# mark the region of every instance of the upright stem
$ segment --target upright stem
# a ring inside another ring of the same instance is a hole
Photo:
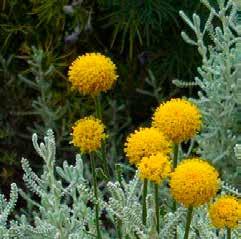
[[[176,166],[177,168],[179,153],[179,144],[174,144],[173,159],[173,170],[175,170]],[[173,201],[173,212],[175,212],[177,208],[177,206],[176,201]],[[175,228],[175,232],[174,239],[177,239],[177,231]]]
[[[103,142],[101,146],[101,152],[103,163],[103,169],[105,173],[108,178],[109,180],[110,178],[110,174],[109,172],[107,159],[106,154],[105,147],[105,143]],[[96,117],[101,120],[102,120],[102,107],[101,103],[100,96],[94,96],[95,107],[96,111]]]
[[[105,142],[103,142],[101,146],[101,151],[103,162],[103,168],[106,175],[109,180],[110,178],[110,173],[108,168],[107,157],[105,149]]]
[[[54,175],[53,162],[49,161],[48,163],[47,161],[47,167],[49,175],[49,184],[51,185],[51,189],[50,189],[55,195],[55,190],[56,192],[55,188],[56,184]]]
[[[96,225],[97,239],[101,239],[102,238],[101,235],[99,223],[99,209],[98,196],[97,183],[95,167],[95,161],[92,154],[90,154],[91,167],[92,171],[93,180],[94,192],[96,202],[95,205],[95,221]]]
[[[148,183],[147,179],[144,179],[143,186],[143,190],[142,205],[142,219],[143,225],[146,225],[146,221],[147,213],[146,203],[147,189]]]
[[[120,219],[117,219],[117,233],[118,239],[122,239],[122,233],[121,229],[122,223]]]
[[[159,235],[160,221],[160,217],[159,202],[159,185],[157,184],[154,185],[155,193],[155,204],[156,220],[156,228]]]
[[[116,226],[118,239],[122,239],[122,221],[118,218],[116,218]],[[122,185],[121,178],[121,172],[120,165],[115,165],[115,173],[116,171],[118,181],[120,185]]]
[[[173,165],[173,170],[177,167],[178,161],[179,146],[179,144],[174,144],[174,150]]]
[[[179,144],[174,144],[174,150],[173,155],[174,153],[173,158],[173,170],[175,170],[175,167],[176,169],[178,163],[179,149]],[[177,208],[176,202],[174,200],[173,205],[173,212],[175,212]]]
[[[227,239],[231,239],[231,229],[229,228],[227,228]]]
[[[102,120],[102,109],[101,105],[100,96],[94,96],[95,107],[96,113],[96,117],[101,120]]]
[[[188,239],[189,232],[192,218],[193,207],[191,205],[188,209],[186,223],[184,238],[184,239]]]
[[[115,176],[121,186],[122,184],[122,176],[121,178],[122,172],[121,165],[119,164],[115,164]]]

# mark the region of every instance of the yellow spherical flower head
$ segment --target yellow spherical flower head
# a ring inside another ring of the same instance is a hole
[[[158,154],[147,157],[142,158],[142,159],[138,165],[139,175],[140,178],[144,180],[145,179],[149,180],[157,184],[159,184],[170,174],[171,170],[171,163],[169,157],[161,153],[158,153]]]
[[[193,137],[200,130],[201,124],[201,115],[197,107],[192,103],[186,100],[182,99],[172,99],[167,102],[160,105],[156,110],[153,117],[153,126],[161,129],[163,133],[167,135],[174,143],[180,143],[189,139]]]
[[[177,167],[173,173],[171,173],[170,186],[171,191],[172,195],[176,201],[182,204],[186,207],[194,206],[194,207],[202,205],[208,202],[211,198],[215,196],[218,190],[220,182],[218,177],[218,173],[214,167],[213,167],[207,162],[198,158],[191,159],[187,159],[182,161]]]
[[[102,140],[103,140],[107,137],[105,133],[104,132],[104,126],[100,120],[93,117],[86,117],[82,119],[81,119],[76,122],[72,128],[73,129],[73,133],[72,134],[73,138],[72,142],[74,146],[79,147],[81,152],[84,153],[89,153],[98,150],[101,146]]]
[[[84,95],[97,95],[101,92],[105,92],[111,88],[113,84],[117,79],[116,66],[111,60],[111,59],[99,53],[88,53],[78,57],[71,65],[68,72],[69,80],[72,84],[72,88],[76,89]]]
[[[241,205],[239,201],[234,197],[225,195],[220,197],[210,206],[209,211],[209,215],[213,225],[217,228],[233,228],[237,227],[239,222],[241,219]]]
[[[154,154],[161,152],[164,154],[166,154],[170,153],[171,149],[171,144],[164,134],[157,129],[155,128],[140,128],[140,129],[129,135],[125,144],[125,148],[124,150],[131,164],[138,164],[143,157],[148,157]]]

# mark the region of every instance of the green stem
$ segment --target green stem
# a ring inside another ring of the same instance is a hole
[[[179,145],[180,144],[174,144],[173,155],[173,165],[172,167],[174,171],[177,166],[178,160]],[[173,211],[174,213],[177,209],[177,205],[175,201],[173,203]]]
[[[175,170],[176,166],[177,168],[179,153],[179,144],[174,144],[173,157],[173,170]],[[171,211],[175,212],[177,209],[177,205],[175,199],[173,202],[173,207],[172,209],[174,209]],[[177,239],[177,227],[175,230],[174,239]]]
[[[96,117],[101,120],[102,120],[102,108],[101,103],[100,96],[94,96],[95,107],[96,113]]]
[[[147,179],[144,179],[143,186],[143,191],[142,206],[142,219],[143,225],[146,225],[146,221],[147,213],[146,203],[147,189],[148,183]]]
[[[227,228],[227,239],[231,239],[231,229],[229,228]]]
[[[115,176],[120,185],[122,185],[122,177],[121,176],[122,172],[121,165],[119,164],[115,164]]]
[[[109,172],[107,159],[106,154],[105,147],[105,143],[103,142],[101,146],[101,152],[103,164],[103,169],[108,179],[110,179],[110,174]],[[94,96],[95,107],[96,111],[96,117],[101,120],[102,120],[102,107],[101,103],[100,96]]]
[[[122,239],[122,230],[121,232],[122,223],[120,219],[117,219],[117,231],[118,239]]]
[[[185,230],[184,239],[188,239],[189,232],[192,218],[193,207],[191,205],[188,209],[186,223]]]
[[[99,223],[99,209],[98,196],[97,183],[95,167],[95,161],[92,154],[90,154],[91,167],[92,171],[93,183],[94,189],[94,193],[96,202],[95,207],[95,221],[96,225],[97,239],[101,239],[102,238],[101,235]]]
[[[101,146],[101,151],[103,163],[103,169],[108,179],[110,179],[110,173],[108,168],[107,157],[105,149],[105,143],[103,142]]]
[[[175,170],[175,167],[176,169],[178,163],[179,149],[179,144],[174,144],[173,159],[173,170]],[[176,202],[174,200],[173,205],[173,212],[175,212],[177,208]]]
[[[177,166],[178,162],[178,158],[179,154],[178,156],[179,152],[179,144],[174,144],[174,150],[173,165],[173,171]]]
[[[159,185],[157,184],[154,185],[155,191],[155,204],[156,220],[156,228],[159,235],[160,221],[160,217],[159,202]]]

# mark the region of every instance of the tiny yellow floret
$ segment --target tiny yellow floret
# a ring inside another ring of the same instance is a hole
[[[149,180],[157,184],[160,184],[164,179],[168,177],[171,171],[171,163],[169,157],[161,153],[158,153],[158,154],[150,156],[151,157],[144,157],[140,162],[138,165],[139,175],[140,178],[144,180],[145,179]]]
[[[201,126],[201,115],[198,109],[194,104],[187,100],[181,99],[172,99],[165,103],[161,104],[156,110],[153,116],[153,126],[159,128],[165,134],[175,143],[177,144],[190,139],[200,130]]]
[[[209,210],[209,214],[212,224],[217,228],[230,228],[228,229],[236,228],[241,220],[241,205],[237,198],[233,196],[224,195],[220,197],[210,206]]]
[[[141,128],[130,134],[127,138],[127,140],[125,144],[125,148],[124,150],[128,159],[131,164],[138,164],[143,157],[148,157],[152,155],[156,154],[160,152],[166,155],[170,153],[171,151],[171,143],[162,132],[157,129],[152,127],[153,128]]]
[[[84,95],[90,95],[94,96],[99,94],[101,92],[105,92],[110,89],[117,79],[118,78],[115,64],[111,60],[111,59],[99,53],[87,53],[84,55],[80,56],[73,62],[69,68],[68,77],[69,80],[72,84],[72,88],[77,90]]]
[[[104,126],[102,122],[100,120],[93,117],[86,117],[82,119],[81,119],[76,122],[72,128],[73,130],[72,136],[73,138],[71,143],[75,146],[79,148],[82,153],[90,153],[98,150],[101,146],[102,140],[103,140],[107,137],[105,133],[104,132]]]
[[[197,158],[187,159],[182,161],[177,167],[173,173],[171,173],[170,185],[171,193],[175,200],[180,203],[187,207],[191,206],[196,207],[204,204],[210,201],[216,194],[219,188],[220,182],[218,177],[218,173],[214,167],[210,165],[207,161]]]

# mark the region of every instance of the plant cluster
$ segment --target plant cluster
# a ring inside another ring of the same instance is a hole
[[[195,101],[201,110],[203,115],[203,132],[197,139],[199,147],[198,153],[215,163],[222,171],[228,181],[235,183],[240,189],[240,176],[237,180],[237,177],[240,173],[237,167],[239,164],[235,157],[233,149],[236,143],[240,141],[240,66],[240,36],[241,32],[240,11],[241,7],[239,1],[218,1],[215,8],[206,0],[202,0],[203,3],[210,12],[208,18],[203,23],[197,14],[193,14],[192,20],[186,16],[181,10],[180,14],[184,20],[190,27],[194,33],[195,37],[189,37],[188,33],[182,32],[183,39],[188,43],[197,47],[198,51],[202,58],[202,64],[198,69],[199,76],[197,76],[191,84],[199,87],[198,97]],[[177,80],[176,84],[180,86],[191,86]],[[232,177],[233,174],[237,176]]]
[[[69,131],[69,145],[73,144],[78,153],[73,164],[66,160],[61,164],[56,149],[58,142],[52,129],[47,130],[42,142],[38,142],[38,135],[34,132],[32,139],[34,149],[43,162],[43,166],[41,172],[35,172],[27,159],[22,158],[23,180],[28,191],[13,183],[11,187],[9,199],[0,193],[0,239],[47,239],[159,239],[163,238],[174,239],[238,239],[241,235],[241,193],[235,187],[240,175],[241,146],[238,141],[238,117],[239,104],[237,100],[239,96],[238,87],[240,68],[238,57],[239,45],[241,41],[239,15],[241,3],[231,0],[219,0],[213,5],[207,0],[201,2],[211,11],[207,21],[201,24],[200,16],[194,13],[192,22],[183,12],[179,13],[197,35],[197,43],[185,33],[181,33],[184,39],[197,47],[203,61],[198,70],[200,76],[191,84],[176,79],[175,83],[180,86],[191,86],[196,85],[200,87],[199,99],[193,100],[178,98],[162,101],[144,126],[132,131],[125,139],[125,143],[120,140],[117,144],[106,118],[106,100],[112,87],[119,82],[117,68],[113,59],[100,53],[90,53],[77,57],[69,67],[68,78],[72,91],[86,99],[92,107],[85,111],[85,116],[80,115]],[[45,68],[44,53],[33,47],[33,57],[28,62],[32,69],[24,75],[18,75],[20,79],[36,89],[40,89],[40,95],[32,106],[45,123],[45,127],[51,127],[51,122],[62,118],[57,116],[62,113],[63,108],[57,108],[51,104],[52,95],[46,95],[51,84],[45,84],[44,79],[52,76],[53,67]],[[149,35],[149,31],[156,23],[146,28],[148,24],[135,16],[134,11],[124,29],[130,33],[129,56],[132,61],[133,51],[132,41],[137,37],[141,43],[143,37],[149,45],[152,40]],[[35,10],[42,22],[51,22],[52,18],[41,4],[45,4],[55,12],[67,2],[62,0],[60,6],[55,8],[46,0],[37,2]],[[16,205],[19,196],[26,200],[27,208],[18,213],[13,218],[9,217]],[[161,7],[156,1],[141,2],[139,7],[136,1],[125,2],[129,9],[137,9],[142,5]],[[97,1],[105,7],[125,8],[120,1]],[[118,150],[114,148],[121,145],[126,159],[121,163],[115,161]],[[72,6],[64,5],[66,11],[74,16],[74,7],[82,5],[82,1],[73,1]],[[156,11],[149,11],[154,22],[162,20],[162,16],[156,16]],[[142,37],[135,21],[139,21],[146,31]],[[116,40],[116,36],[123,27],[120,23],[115,30],[113,44]],[[49,121],[48,114],[50,112],[57,117]],[[60,16],[58,24],[62,25],[65,19]],[[27,79],[35,74],[35,82]],[[229,171],[237,173],[227,177]],[[138,35],[131,35],[134,29]],[[113,118],[112,127],[117,122]],[[205,38],[206,32],[211,40]],[[234,182],[233,186],[228,185]]]
[[[177,78],[184,80],[191,80],[195,69],[200,60],[194,48],[189,46],[182,41],[179,34],[184,25],[179,16],[178,12],[180,8],[191,12],[201,8],[199,3],[189,3],[189,1],[169,0],[164,3],[157,1],[141,1],[77,0],[40,0],[10,1],[2,0],[0,4],[0,75],[2,82],[0,93],[0,133],[1,185],[8,187],[10,182],[21,179],[21,172],[20,160],[14,160],[24,154],[30,156],[34,153],[31,147],[25,147],[31,143],[30,135],[35,132],[39,132],[43,136],[49,127],[55,131],[60,161],[64,160],[64,153],[68,158],[76,153],[68,143],[70,139],[69,132],[73,122],[77,120],[80,115],[86,115],[94,109],[92,100],[71,91],[66,73],[68,65],[79,55],[91,52],[100,52],[111,57],[117,65],[119,80],[109,94],[102,94],[103,112],[109,131],[111,153],[107,156],[111,158],[114,154],[117,162],[123,161],[123,151],[121,146],[128,131],[146,120],[153,106],[164,99],[182,91],[172,85],[171,80]],[[35,169],[41,168],[41,162],[34,158],[30,161]]]

